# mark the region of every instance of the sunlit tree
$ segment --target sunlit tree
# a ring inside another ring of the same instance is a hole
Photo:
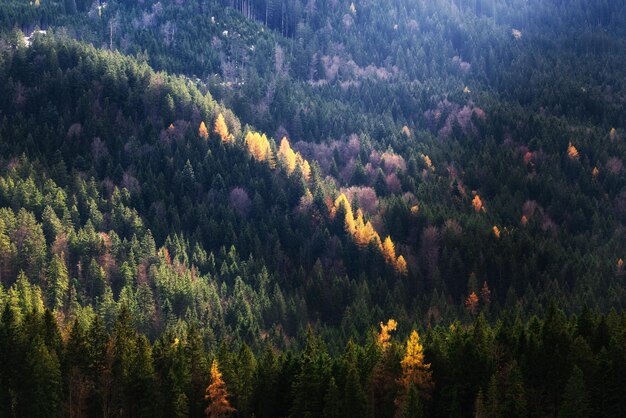
[[[217,360],[213,360],[210,373],[210,383],[205,392],[205,400],[209,401],[209,404],[205,410],[205,416],[212,418],[220,418],[229,416],[236,410],[230,404],[228,397],[229,395],[226,388],[225,382],[223,381],[222,374],[219,369]]]
[[[198,133],[199,136],[204,139],[208,139],[209,133],[204,121],[202,121],[199,126]]]

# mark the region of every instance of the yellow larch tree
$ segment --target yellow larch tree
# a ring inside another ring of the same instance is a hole
[[[303,158],[299,152],[294,152],[287,138],[283,137],[281,141],[277,155],[279,161],[290,176],[295,171],[296,167],[300,167],[303,177],[308,181],[310,178],[311,171],[309,162]]]
[[[476,212],[480,212],[483,208],[483,204],[481,199],[478,194],[477,194],[472,201],[472,205],[474,209]]]
[[[401,254],[396,260],[394,266],[397,273],[401,275],[405,275],[408,273],[408,269],[407,264],[405,259]]]
[[[392,264],[396,262],[395,246],[393,242],[389,236],[387,236],[384,241],[382,245],[382,252],[383,256],[388,263]]]
[[[393,319],[389,319],[386,324],[380,321],[380,326],[381,330],[377,337],[377,342],[383,349],[387,348],[390,344],[390,340],[391,336],[390,333],[396,330],[397,326],[397,322]]]
[[[434,171],[435,169],[429,156],[424,154],[420,154],[423,161],[429,170]]]
[[[609,133],[610,140],[613,141],[616,139],[617,135],[616,129],[612,127]]]
[[[424,362],[423,346],[420,342],[420,338],[418,332],[413,330],[406,344],[406,350],[405,355],[401,361],[402,374],[399,383],[406,394],[413,384],[423,397],[428,397],[433,387],[432,374],[430,370],[430,364]]]
[[[291,174],[295,170],[297,162],[296,153],[293,151],[287,138],[283,137],[281,141],[277,155],[279,161],[284,167],[287,172],[287,174]]]
[[[302,159],[301,168],[302,174],[306,181],[310,181],[311,171],[310,165],[308,161],[304,159]]]
[[[374,229],[370,221],[366,223],[364,222],[363,215],[361,209],[357,209],[357,214],[355,222],[355,230],[354,237],[357,244],[358,245],[363,247],[368,245],[372,240],[381,248],[380,238],[378,234]]]
[[[573,160],[579,158],[579,153],[575,146],[570,142],[568,145],[567,151],[569,158]]]
[[[495,238],[499,238],[501,233],[500,229],[495,225],[494,225],[492,229],[493,233],[495,237]]]
[[[250,131],[246,135],[245,139],[245,143],[250,154],[258,161],[266,161],[272,165],[273,165],[273,156],[270,144],[265,134],[261,134],[257,132]]]
[[[234,143],[234,137],[229,132],[228,127],[225,121],[223,114],[219,113],[215,121],[214,126],[213,132],[218,135],[219,135],[223,143]]]
[[[210,383],[205,392],[205,400],[209,401],[209,404],[205,410],[205,416],[212,418],[221,418],[230,416],[236,410],[230,404],[228,398],[228,394],[225,383],[223,380],[222,375],[219,369],[217,360],[213,360],[210,373],[211,377]]]
[[[204,121],[201,121],[200,126],[199,124],[198,134],[201,138],[206,139],[208,139],[209,133]]]

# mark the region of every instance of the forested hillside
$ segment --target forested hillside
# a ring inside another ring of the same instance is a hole
[[[17,1],[0,0],[0,359],[0,417],[53,416],[337,416],[614,417],[624,408],[625,335],[626,179],[623,164],[626,153],[626,7],[617,2],[503,1],[227,1]]]

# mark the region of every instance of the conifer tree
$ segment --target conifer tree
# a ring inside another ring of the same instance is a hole
[[[210,385],[206,388],[205,399],[210,402],[205,410],[205,416],[212,418],[221,418],[230,416],[236,410],[230,404],[228,398],[228,394],[225,383],[222,378],[222,374],[219,369],[217,360],[213,360],[210,373]]]
[[[68,274],[64,259],[64,254],[59,255],[54,254],[49,265],[48,272],[48,299],[51,309],[61,309],[63,308],[68,295],[68,287],[69,285]]]
[[[202,121],[199,126],[198,133],[199,136],[204,139],[208,139],[209,133],[204,121]]]
[[[420,342],[419,334],[413,329],[406,344],[406,348],[404,357],[401,361],[402,375],[399,381],[402,388],[402,392],[396,400],[396,404],[402,409],[406,403],[410,388],[413,384],[419,390],[420,396],[426,399],[430,397],[430,393],[434,386],[432,379],[432,371],[430,371],[430,364],[424,362],[423,346]]]
[[[213,132],[218,135],[221,139],[223,143],[231,143],[234,141],[234,137],[229,133],[228,127],[225,121],[223,114],[219,113],[215,121]]]

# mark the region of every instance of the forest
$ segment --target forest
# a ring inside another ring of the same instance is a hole
[[[83,0],[0,0],[0,417],[228,417],[619,417],[626,401],[626,171],[626,5],[611,1],[507,0],[361,0],[161,0],[90,2]]]

